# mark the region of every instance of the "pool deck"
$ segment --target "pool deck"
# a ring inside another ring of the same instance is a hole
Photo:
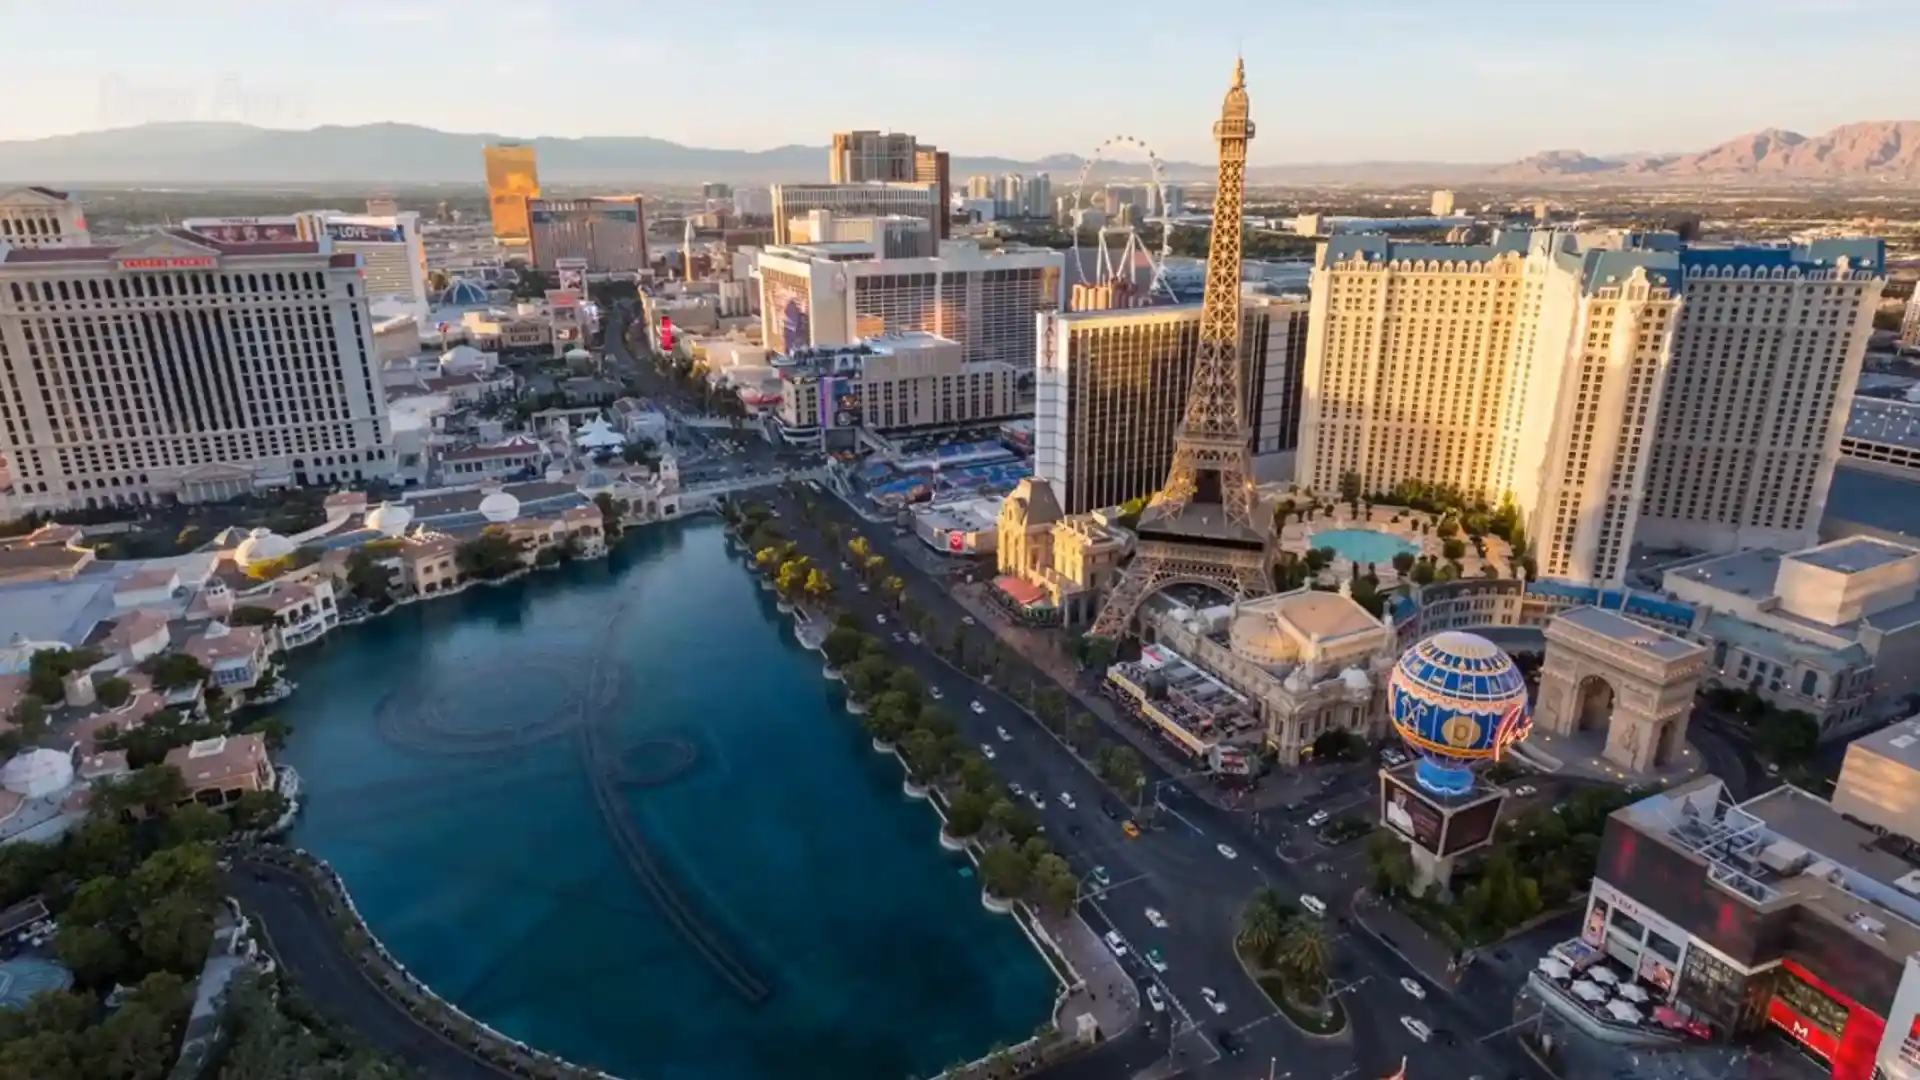
[[[1431,530],[1438,516],[1403,507],[1362,505],[1362,514],[1354,515],[1346,503],[1337,503],[1331,512],[1302,521],[1297,513],[1289,519],[1278,539],[1281,552],[1302,557],[1313,545],[1310,540],[1315,534],[1348,529],[1363,529],[1381,533],[1412,546],[1417,554],[1430,556],[1437,563],[1442,562],[1443,541],[1429,532],[1419,531],[1422,526]],[[1468,546],[1461,560],[1461,579],[1484,577],[1489,566],[1497,577],[1509,577],[1513,574],[1509,544],[1495,536],[1484,536],[1485,558],[1477,554],[1471,542],[1463,533],[1460,537]],[[1336,583],[1352,578],[1356,572],[1354,561],[1337,556],[1332,567],[1321,575],[1323,582]],[[1397,583],[1401,578],[1388,559],[1375,563],[1375,570],[1383,587]]]

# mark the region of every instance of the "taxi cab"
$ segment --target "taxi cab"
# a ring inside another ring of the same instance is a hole
[[[1130,839],[1138,839],[1140,836],[1140,829],[1133,821],[1129,820],[1122,823],[1121,829],[1124,835]]]

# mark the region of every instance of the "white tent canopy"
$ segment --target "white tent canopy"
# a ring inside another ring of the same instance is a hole
[[[1643,1018],[1639,1009],[1629,1002],[1618,1000],[1607,1003],[1606,1011],[1614,1018],[1624,1023],[1637,1023]]]
[[[572,438],[576,446],[592,449],[613,448],[624,446],[626,441],[624,436],[615,431],[603,420],[597,418],[586,422]]]
[[[1608,985],[1618,984],[1619,976],[1609,968],[1603,965],[1596,965],[1587,972],[1587,976],[1597,982]]]
[[[1566,979],[1571,973],[1571,968],[1562,961],[1549,956],[1541,959],[1536,966],[1538,970],[1554,979]]]
[[[41,748],[24,751],[5,763],[0,769],[0,786],[25,798],[37,798],[61,792],[73,783],[74,771],[70,756],[50,749]]]
[[[1572,984],[1572,992],[1577,996],[1590,1002],[1596,1002],[1604,1000],[1608,997],[1607,991],[1597,984],[1586,980],[1580,980]]]
[[[1617,993],[1621,997],[1634,1002],[1647,1002],[1650,997],[1649,993],[1642,987],[1634,983],[1629,983],[1618,988]]]

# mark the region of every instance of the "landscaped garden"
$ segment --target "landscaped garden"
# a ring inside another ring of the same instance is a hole
[[[1241,960],[1266,994],[1294,1025],[1312,1035],[1333,1035],[1345,1029],[1348,1021],[1339,997],[1333,991],[1329,980],[1333,959],[1333,945],[1323,920],[1285,901],[1272,888],[1259,888],[1242,911],[1235,944]]]

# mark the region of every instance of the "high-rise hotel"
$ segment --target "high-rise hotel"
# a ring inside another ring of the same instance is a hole
[[[1632,543],[1723,551],[1754,546],[1803,547],[1813,543],[1884,275],[1884,244],[1876,240],[1832,240],[1794,247],[1686,247],[1669,234],[1505,234],[1486,245],[1405,244],[1370,235],[1337,236],[1320,247],[1314,272],[1297,483],[1316,492],[1334,493],[1350,475],[1371,493],[1411,480],[1447,485],[1495,504],[1511,498],[1523,516],[1542,574],[1598,582],[1620,582]]]
[[[1198,345],[1201,304],[1043,314],[1038,320],[1034,474],[1049,482],[1063,512],[1074,515],[1120,504],[1158,490],[1172,462],[1174,435],[1185,413]],[[1303,356],[1307,340],[1307,304],[1301,300],[1249,294],[1242,299],[1243,330],[1241,351],[1246,367],[1247,416],[1255,455],[1293,451],[1298,431]]]
[[[232,245],[184,230],[170,230],[120,246],[17,247],[0,242],[0,446],[12,467],[8,513],[152,502],[164,496],[193,501],[227,498],[267,487],[361,480],[388,474],[385,407],[359,256],[334,251],[330,239]]]

